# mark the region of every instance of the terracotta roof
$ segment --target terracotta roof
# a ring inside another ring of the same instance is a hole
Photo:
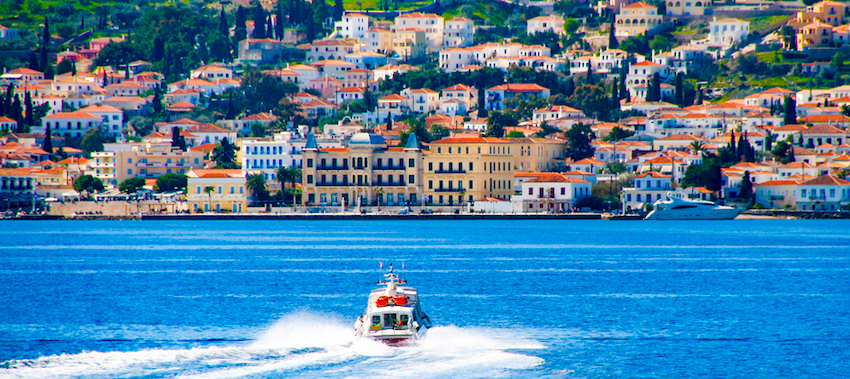
[[[187,131],[194,133],[234,133],[233,131],[218,126],[214,124],[208,123],[203,124],[198,124],[188,128]]]
[[[431,144],[446,143],[510,143],[510,141],[498,138],[492,137],[450,137],[431,142]]]
[[[705,139],[698,137],[686,134],[676,134],[672,135],[657,139],[657,141],[706,141]]]
[[[589,181],[581,179],[568,177],[562,174],[556,173],[545,173],[540,175],[533,179],[526,181],[526,183],[552,182],[571,183],[590,183]]]
[[[576,165],[589,165],[587,164],[594,165],[604,165],[605,163],[600,161],[593,158],[586,158],[580,160],[573,163],[571,164]]]
[[[531,84],[525,83],[523,84],[505,84],[493,87],[487,90],[499,91],[514,92],[541,92],[549,89],[532,83]]]
[[[73,112],[62,112],[46,116],[43,118],[50,119],[62,119],[73,118],[77,119],[82,118],[88,118],[101,120],[101,117],[92,115],[88,113],[80,111],[75,111]]]
[[[659,178],[670,178],[670,176],[668,175],[663,174],[659,172],[653,171],[650,171],[643,173],[636,176],[636,178],[644,178],[650,176],[648,177]]]
[[[814,179],[808,181],[800,185],[839,185],[850,186],[850,181],[845,180],[830,174],[827,174]]]
[[[828,124],[817,124],[800,133],[805,135],[814,134],[846,134],[845,131]]]
[[[191,172],[195,174],[199,178],[244,178],[245,176],[241,169],[193,169]]]

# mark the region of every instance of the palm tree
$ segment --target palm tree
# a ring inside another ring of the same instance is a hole
[[[302,110],[300,103],[290,100],[285,97],[280,100],[278,105],[276,108],[276,115],[286,122],[291,120],[297,115],[301,114]]]
[[[276,169],[276,173],[275,173],[277,181],[281,185],[280,195],[282,201],[286,192],[285,183],[290,180],[291,170],[287,167],[281,166]]]
[[[208,210],[212,211],[211,202],[211,194],[214,190],[214,187],[212,186],[207,186],[204,188],[204,192],[208,194]]]
[[[361,12],[363,9],[363,2],[361,0],[357,0],[356,3],[356,4],[360,10]]]
[[[294,167],[289,167],[289,180],[291,184],[291,189],[293,196],[293,206],[297,205],[296,204],[296,183],[300,181],[302,177],[302,172],[300,168]]]
[[[459,194],[460,198],[461,212],[465,201],[464,198],[465,198],[466,190],[464,189],[460,189]]]
[[[263,200],[265,191],[266,191],[265,184],[266,186],[264,174],[256,174],[248,176],[247,181],[247,186],[254,196],[255,201],[259,201]]]
[[[704,150],[705,147],[703,142],[699,141],[693,141],[690,145],[690,147],[694,154],[696,154]]]

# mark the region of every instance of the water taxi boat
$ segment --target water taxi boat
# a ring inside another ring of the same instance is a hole
[[[410,345],[420,339],[431,325],[430,318],[422,311],[417,291],[414,287],[402,286],[407,281],[400,279],[394,272],[390,264],[390,273],[384,275],[385,279],[377,283],[380,287],[371,291],[365,313],[357,319],[354,325],[356,336],[373,339],[393,346]]]

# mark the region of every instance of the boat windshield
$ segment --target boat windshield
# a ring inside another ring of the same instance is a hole
[[[410,323],[410,314],[402,313],[384,313],[381,315],[372,315],[372,328],[374,329],[378,328],[387,329],[389,328],[398,329],[408,328]]]

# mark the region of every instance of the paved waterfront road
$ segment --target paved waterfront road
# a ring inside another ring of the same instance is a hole
[[[333,377],[541,377],[564,378],[642,377],[817,378],[844,377],[850,356],[850,222],[830,220],[746,220],[715,222],[629,222],[540,220],[518,221],[481,220],[475,221],[314,221],[0,222],[0,378]],[[420,290],[425,309],[437,325],[419,347],[389,348],[373,342],[353,340],[352,323],[364,308],[366,296],[379,276],[378,261],[407,266],[404,276]]]

